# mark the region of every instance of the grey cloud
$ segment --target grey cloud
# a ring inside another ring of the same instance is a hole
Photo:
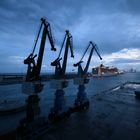
[[[134,47],[135,48],[139,48],[140,44],[139,35],[140,34],[139,27],[140,22],[139,17],[140,12],[139,7],[140,3],[139,0],[115,0],[117,1],[107,0],[102,1],[96,0],[58,0],[21,0],[0,0],[0,41],[1,61],[0,63],[4,62],[7,56],[16,56],[17,55],[22,56],[26,56],[31,49],[33,44],[36,33],[39,25],[39,21],[40,17],[45,16],[47,20],[51,23],[53,33],[56,41],[56,45],[60,46],[66,29],[69,29],[74,39],[74,46],[75,50],[82,54],[89,41],[90,40],[94,41],[98,46],[102,54],[109,54],[112,52],[116,52],[124,48]],[[12,65],[10,61],[8,65]],[[8,55],[8,51],[11,50]],[[3,56],[6,55],[5,59]]]
[[[140,5],[140,1],[138,0],[126,0],[126,8],[127,12],[128,12],[134,15],[140,15],[140,7],[139,9]]]
[[[128,59],[116,59],[116,61],[115,59],[113,63],[119,63],[117,64],[126,63],[140,63],[140,60]]]

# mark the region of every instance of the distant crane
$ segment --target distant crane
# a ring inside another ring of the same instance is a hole
[[[101,57],[99,52],[98,51],[96,46],[97,46],[96,44],[91,41],[90,40],[89,44],[86,49],[82,57],[79,62],[78,61],[75,65],[74,63],[74,67],[78,67],[78,78],[75,78],[74,80],[74,84],[79,85],[78,90],[79,90],[77,94],[77,97],[75,101],[75,107],[72,109],[77,109],[75,110],[80,109],[87,108],[89,105],[89,101],[86,94],[85,90],[85,86],[83,86],[89,82],[89,79],[87,78],[88,70],[91,60],[94,49],[95,51],[101,60],[102,60],[102,57]],[[82,61],[85,55],[90,47],[91,45],[91,50],[89,55],[87,63],[84,69],[81,65],[81,63],[84,61]]]
[[[74,57],[73,52],[73,44],[72,37],[68,30],[66,30],[66,33],[63,41],[62,44],[59,54],[56,60],[55,60],[50,64],[53,66],[55,66],[55,75],[58,79],[59,77],[63,78],[61,77],[65,76],[66,69],[67,63],[68,51],[69,47],[71,52],[71,57]],[[62,60],[62,56],[61,58],[60,56],[62,52],[62,50],[64,47],[65,44],[65,49],[63,61],[62,66],[60,62]]]
[[[74,57],[73,51],[73,47],[72,36],[69,32],[70,31],[66,30],[66,33],[63,41],[62,44],[59,54],[56,60],[55,60],[50,64],[53,66],[55,66],[55,80],[52,80],[51,83],[51,87],[55,89],[56,89],[55,95],[55,99],[53,108],[52,108],[48,118],[51,120],[56,120],[61,119],[66,116],[70,115],[70,113],[67,107],[66,106],[66,102],[64,96],[65,93],[63,89],[67,87],[68,85],[68,81],[65,80],[66,69],[67,65],[68,51],[70,47],[71,55],[71,57]],[[63,47],[64,48],[65,45],[65,48],[63,62],[62,64],[59,62],[63,59],[60,56],[62,52]]]
[[[42,63],[44,51],[46,39],[47,35],[51,46],[51,50],[54,51],[56,51],[56,48],[54,47],[54,43],[52,35],[51,30],[50,24],[43,18],[41,18],[41,23],[38,34],[37,35],[33,49],[30,55],[24,60],[24,64],[27,64],[28,66],[27,70],[26,81],[31,81],[40,80],[40,74]],[[34,55],[34,54],[37,44],[42,28],[43,28],[43,30],[41,40],[40,47],[38,55],[37,62],[35,62],[35,58],[37,57],[37,54]]]
[[[88,71],[88,70],[91,60],[94,49],[101,60],[102,60],[102,59],[96,47],[96,43],[95,45],[94,43],[90,41],[89,44],[86,49],[81,59],[78,63],[74,64],[74,67],[77,67],[78,65],[78,75],[81,76],[86,76],[86,75]],[[88,60],[85,68],[82,68],[81,63],[84,61],[82,61],[85,55],[90,47],[91,46],[92,47],[90,52]]]

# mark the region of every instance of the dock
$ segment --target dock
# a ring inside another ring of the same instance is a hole
[[[139,134],[140,126],[140,100],[136,98],[134,94],[134,90],[127,87],[127,83],[122,86],[125,88],[117,88],[113,89],[110,91],[103,92],[90,97],[90,105],[89,109],[84,111],[73,114],[69,119],[63,122],[56,127],[53,131],[49,133],[44,135],[42,139],[44,140],[46,139],[51,140],[51,138],[59,140],[63,140],[67,139],[68,140],[75,139],[86,140],[84,139],[93,140],[126,140],[140,140],[140,132]]]
[[[64,120],[59,123],[55,123],[45,134],[40,137],[41,140],[47,140],[45,139],[52,140],[68,140],[75,139],[86,140],[84,139],[93,140],[116,140],[120,139],[135,140],[140,140],[140,132],[139,134],[140,126],[140,100],[136,98],[135,94],[134,93],[135,89],[132,87],[139,87],[140,83],[130,82],[128,82],[121,85],[119,85],[109,90],[108,90],[98,93],[89,96],[90,102],[90,106],[88,110],[86,110],[79,112],[74,113],[68,118]],[[72,101],[75,97],[73,96],[68,99]],[[0,139],[3,138],[1,135]]]

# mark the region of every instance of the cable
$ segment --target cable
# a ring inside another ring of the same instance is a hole
[[[40,33],[42,28],[43,22],[42,22],[39,29],[37,36],[36,40],[35,38],[35,42],[32,52],[33,55],[35,50],[39,37]]]

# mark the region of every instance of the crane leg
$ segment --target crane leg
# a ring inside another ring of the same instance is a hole
[[[26,116],[27,122],[31,122],[34,121],[35,117],[39,116],[39,115],[41,111],[40,110],[39,103],[40,99],[39,99],[38,95],[30,95],[27,100],[26,103],[27,101],[26,112]]]
[[[70,113],[67,107],[66,106],[66,101],[64,95],[65,93],[63,89],[57,89],[55,93],[54,107],[52,108],[51,109],[50,113],[48,117],[49,120],[52,121],[58,121],[62,119],[70,116]]]
[[[74,106],[70,108],[71,112],[76,112],[90,108],[89,107],[89,101],[87,97],[87,93],[85,92],[85,88],[84,84],[80,85],[79,84],[78,89],[77,98],[75,100]]]
[[[20,120],[19,124],[17,128],[17,139],[21,140],[30,139],[35,139],[42,134],[49,129],[48,124],[47,118],[43,116],[40,115],[41,113],[39,105],[39,100],[40,102],[39,96],[36,94],[31,94],[33,95],[29,95],[28,99],[26,101],[27,105],[26,106],[26,117],[21,120]],[[39,131],[42,130],[41,132]]]

